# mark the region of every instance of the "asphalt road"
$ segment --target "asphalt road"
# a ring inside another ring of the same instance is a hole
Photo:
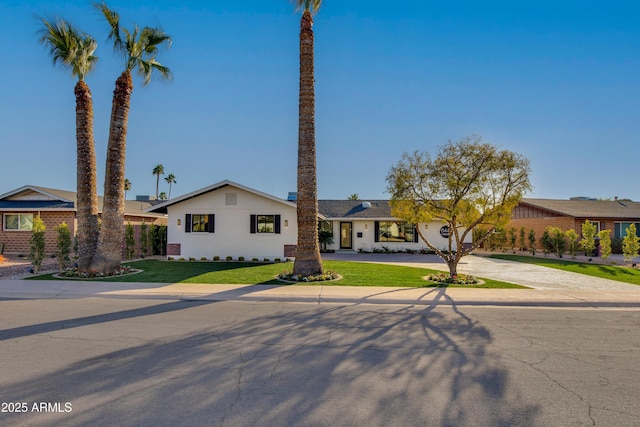
[[[318,304],[223,301],[181,301],[91,298],[51,300],[0,300],[0,425],[9,426],[366,426],[640,426],[640,311],[636,309],[497,308],[489,307]]]

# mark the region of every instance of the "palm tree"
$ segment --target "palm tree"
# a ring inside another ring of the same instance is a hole
[[[159,200],[162,200],[163,201],[168,199],[167,194],[164,192],[160,192],[159,196]]]
[[[131,190],[132,184],[130,180],[126,178],[125,177],[124,184],[125,199],[126,201],[126,196],[128,191]]]
[[[348,200],[356,201],[359,200],[359,195],[356,193],[351,194],[348,198]]]
[[[171,197],[171,194],[172,184],[177,184],[177,182],[174,175],[170,173],[167,177],[164,178],[167,183],[169,184],[169,188],[168,199],[172,198]]]
[[[77,200],[77,221],[78,267],[82,272],[89,268],[97,247],[99,233],[98,220],[98,207],[96,161],[93,119],[93,108],[92,95],[89,87],[84,80],[85,76],[92,71],[98,59],[94,54],[98,43],[90,36],[79,31],[63,20],[55,18],[51,19],[42,18],[42,27],[39,32],[40,36],[40,43],[47,47],[54,64],[60,63],[71,70],[73,76],[79,78],[74,89],[76,101]]]
[[[109,39],[113,41],[115,50],[123,55],[125,62],[125,69],[116,81],[113,97],[106,162],[102,224],[97,252],[92,263],[92,269],[102,272],[112,271],[118,268],[122,257],[122,244],[124,237],[124,182],[126,151],[126,138],[131,96],[133,90],[132,71],[137,70],[147,85],[150,81],[152,76],[157,73],[164,79],[170,79],[171,71],[156,60],[159,48],[165,44],[170,45],[172,39],[162,29],[147,27],[140,29],[137,25],[130,31],[120,26],[119,14],[109,9],[105,2],[95,4],[98,9],[104,16],[110,28]]]
[[[152,174],[156,176],[156,194],[155,192],[156,199],[158,199],[159,185],[159,183],[160,175],[164,175],[164,168],[162,164],[157,164],[153,169]]]
[[[297,181],[297,209],[298,241],[294,266],[294,274],[306,276],[324,272],[318,242],[318,212],[317,189],[315,128],[314,58],[314,39],[312,27],[313,23],[312,14],[319,10],[322,0],[295,0],[298,10],[303,10],[300,27],[300,77],[299,100],[298,168]]]

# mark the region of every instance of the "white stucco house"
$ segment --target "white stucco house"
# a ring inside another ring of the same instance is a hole
[[[147,208],[148,212],[167,214],[167,255],[171,257],[213,259],[216,255],[221,259],[243,257],[247,260],[258,259],[294,258],[297,239],[297,217],[295,201],[287,200],[226,180]],[[319,200],[319,226],[332,232],[335,239],[326,249],[352,252],[382,250],[419,250],[427,248],[419,239],[413,225],[393,218],[387,200],[358,201],[346,200]],[[441,223],[433,223],[425,230],[423,223],[420,228],[432,244],[446,249],[448,242]],[[466,244],[471,242],[470,235]]]
[[[293,257],[297,238],[296,204],[239,184],[226,180],[153,206],[147,211],[167,214],[167,255],[172,257],[213,259],[216,255],[222,259],[230,256],[236,259],[241,256],[248,260],[253,258],[268,259]]]

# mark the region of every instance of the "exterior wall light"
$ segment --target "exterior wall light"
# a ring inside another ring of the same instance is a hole
[[[177,219],[177,225],[180,226],[181,224],[181,219]]]
[[[288,227],[288,221],[286,218],[284,221],[284,226],[287,227]]]

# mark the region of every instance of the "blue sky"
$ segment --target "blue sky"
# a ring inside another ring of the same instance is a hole
[[[527,197],[564,198],[575,196],[640,198],[638,179],[640,114],[640,4],[632,1],[589,2],[579,1],[424,1],[326,0],[315,18],[316,100],[316,137],[318,153],[318,197],[343,199],[356,192],[363,199],[387,198],[385,177],[404,152],[419,150],[434,153],[441,144],[475,134],[502,148],[521,153],[531,160],[533,190]],[[145,87],[135,79],[128,135],[127,176],[134,184],[129,196],[155,193],[154,166],[159,163],[176,176],[172,197],[227,179],[282,197],[296,189],[299,16],[288,0],[143,1],[108,1],[125,25],[160,26],[173,37],[173,46],[157,58],[174,72],[172,83],[155,81]],[[86,79],[93,93],[100,193],[102,186],[112,91],[123,64],[106,40],[106,25],[89,1],[3,1],[0,5],[0,33],[6,54],[0,64],[0,145],[0,194],[28,184],[75,190],[75,81],[67,70],[53,66],[44,47],[38,44],[36,15],[62,17],[98,39],[99,67]],[[163,181],[160,191],[169,191]]]

